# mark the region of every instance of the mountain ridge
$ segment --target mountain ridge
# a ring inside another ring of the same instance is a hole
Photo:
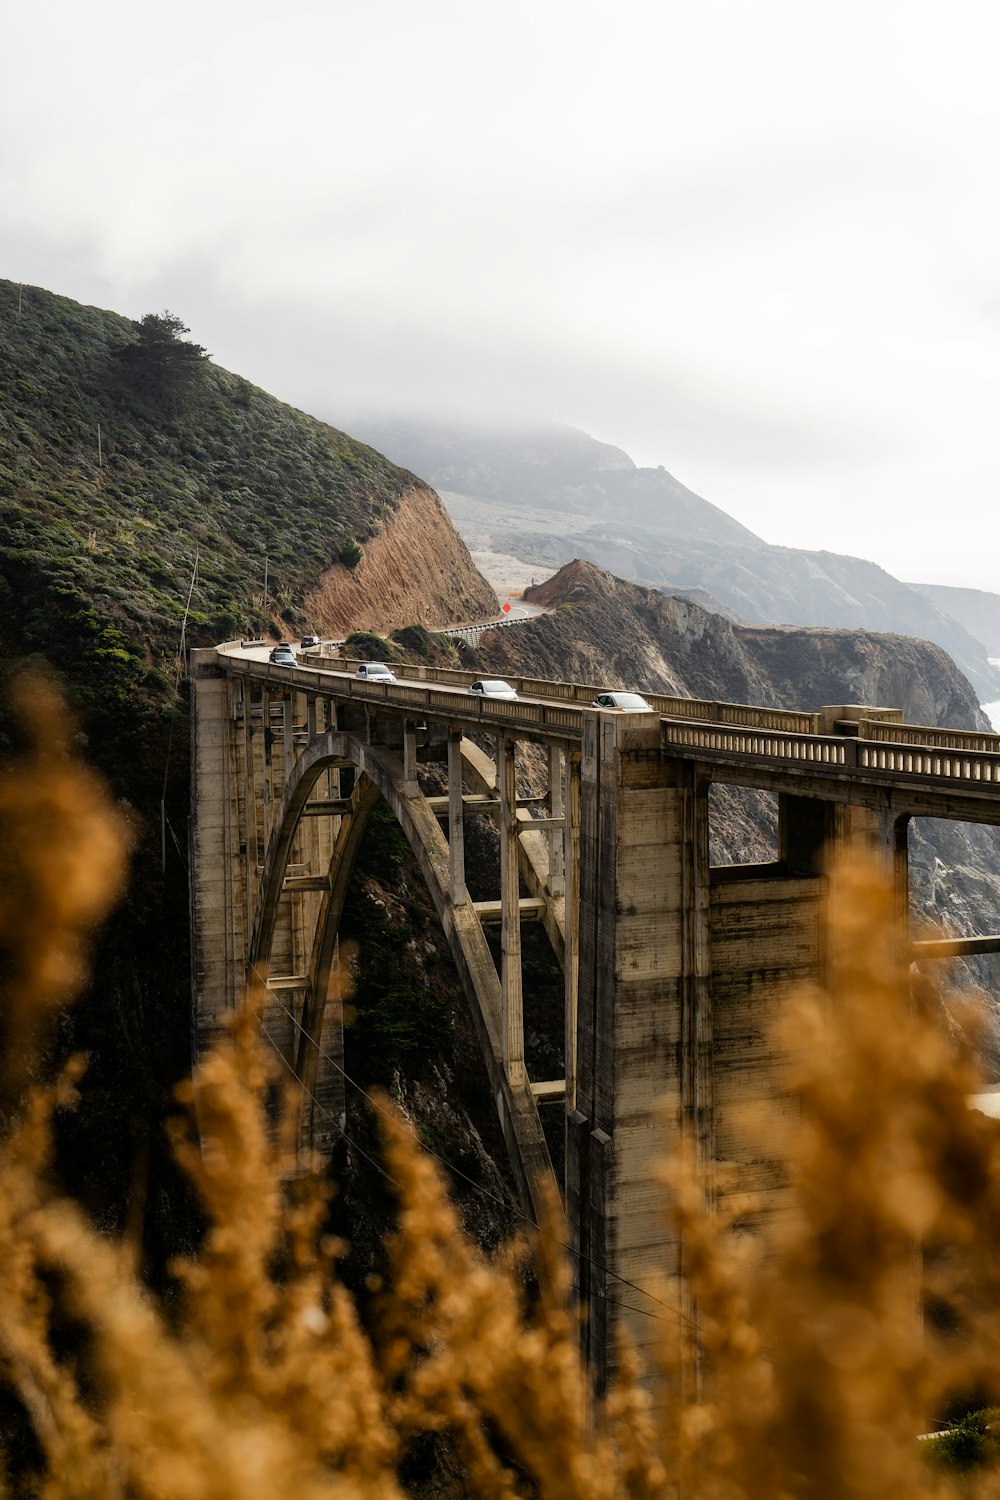
[[[988,661],[984,644],[926,593],[899,580],[875,562],[829,551],[800,549],[768,543],[712,503],[695,494],[663,468],[603,467],[605,446],[575,432],[572,466],[563,465],[567,429],[554,427],[548,449],[535,427],[523,442],[519,428],[485,430],[431,422],[416,430],[412,422],[383,419],[358,426],[361,434],[438,486],[469,548],[508,554],[540,568],[557,568],[577,555],[624,578],[667,590],[702,589],[747,623],[870,629],[932,640],[949,652],[986,702],[1000,698],[1000,672]],[[594,443],[592,469],[586,470],[587,441]]]

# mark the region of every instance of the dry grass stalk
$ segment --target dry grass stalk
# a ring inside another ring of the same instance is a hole
[[[205,1061],[185,1099],[192,1119],[195,1094],[201,1141],[179,1126],[175,1146],[201,1196],[210,1225],[197,1258],[177,1267],[183,1299],[168,1319],[138,1283],[120,1246],[99,1237],[46,1180],[52,1110],[71,1100],[76,1067],[47,1089],[23,1086],[35,1070],[43,1020],[79,983],[86,934],[121,884],[124,833],[98,785],[57,747],[58,705],[43,696],[35,701],[36,755],[0,781],[5,863],[0,893],[8,1045],[22,1039],[4,1077],[18,1117],[0,1145],[0,1383],[39,1453],[10,1452],[7,1489],[57,1500],[126,1496],[149,1500],[269,1500],[281,1490],[305,1499],[397,1500],[406,1445],[423,1432],[450,1433],[475,1496],[591,1500],[675,1494],[717,1500],[991,1493],[992,1476],[959,1489],[921,1464],[914,1433],[961,1381],[996,1381],[998,1273],[990,1252],[1000,1224],[996,1127],[965,1107],[972,1074],[931,1019],[930,998],[913,1008],[899,983],[888,893],[871,868],[840,871],[831,915],[834,964],[829,991],[799,996],[781,1041],[796,1056],[803,1125],[790,1153],[793,1210],[766,1243],[704,1216],[702,1189],[682,1162],[671,1170],[672,1209],[682,1229],[704,1347],[704,1392],[651,1406],[626,1349],[619,1383],[600,1407],[590,1410],[556,1206],[539,1237],[488,1263],[464,1235],[439,1173],[390,1106],[379,1103],[386,1164],[400,1196],[399,1226],[388,1247],[388,1272],[364,1323],[337,1275],[338,1246],[323,1236],[327,1187],[291,1174],[291,1124],[273,1134],[260,1101],[270,1074],[255,1046],[252,1011]],[[963,1325],[949,1345],[919,1340],[914,1316],[920,1275],[913,1247],[920,1240],[935,1246],[927,1284]],[[676,1367],[678,1327],[664,1320],[662,1365]]]

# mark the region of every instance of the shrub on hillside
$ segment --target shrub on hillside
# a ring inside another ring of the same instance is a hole
[[[351,571],[355,570],[364,557],[364,549],[354,538],[348,538],[340,547],[338,555],[339,561]]]
[[[388,641],[372,632],[356,631],[349,634],[344,643],[344,651],[347,656],[363,660],[386,661],[396,654]]]

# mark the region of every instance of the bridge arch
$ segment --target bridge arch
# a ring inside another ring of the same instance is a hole
[[[323,1029],[331,1008],[330,993],[336,945],[348,886],[368,822],[380,797],[388,804],[416,858],[453,957],[471,1013],[520,1194],[525,1205],[537,1213],[556,1182],[530,1082],[510,1082],[503,1060],[501,983],[479,917],[472,902],[454,903],[451,892],[449,846],[434,811],[422,794],[409,794],[402,764],[392,752],[345,731],[330,730],[311,739],[297,759],[285,785],[265,857],[248,953],[248,979],[267,984],[278,909],[295,834],[313,789],[327,768],[355,768],[355,788],[340,812],[342,821],[326,872],[307,972],[302,976],[304,997],[293,1057],[286,1059],[305,1087],[303,1137],[313,1140],[319,1122],[310,1118],[318,1077],[330,1060]],[[263,1023],[267,1025],[269,1003],[288,1011],[278,999],[265,1001]]]

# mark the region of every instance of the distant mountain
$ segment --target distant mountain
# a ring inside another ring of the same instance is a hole
[[[937,607],[962,624],[977,640],[981,641],[990,657],[1000,657],[1000,594],[976,589],[914,583],[909,586],[923,594]]]
[[[747,623],[808,625],[890,632],[934,641],[951,655],[985,702],[1000,699],[1000,673],[987,661],[987,650],[961,617],[953,618],[945,601],[895,578],[875,563],[845,555],[770,545],[662,469],[638,468],[624,452],[567,427],[491,429],[385,419],[352,421],[352,430],[435,485],[481,568],[488,553],[509,554],[542,571],[580,556],[617,575],[670,591],[705,590],[719,605]]]

